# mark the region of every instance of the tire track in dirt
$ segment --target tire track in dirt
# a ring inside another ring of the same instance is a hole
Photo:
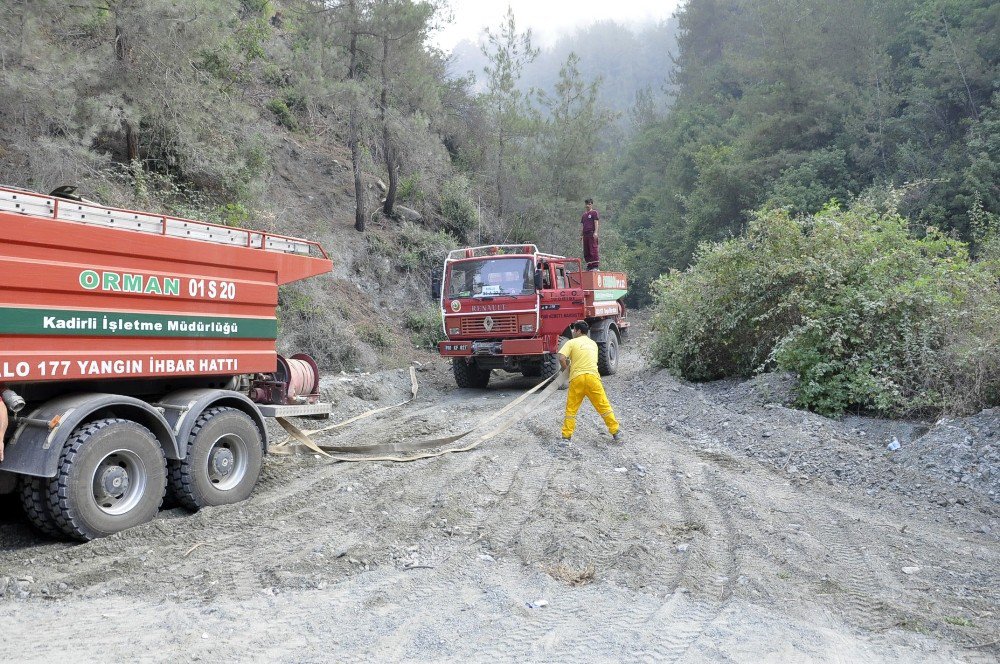
[[[733,553],[734,548],[732,525],[712,489],[717,479],[705,468],[691,476],[692,487],[679,486],[678,495],[683,497],[685,514],[694,514],[687,497],[696,491],[708,495],[710,499],[699,501],[698,514],[702,528],[700,535],[688,548],[683,566],[675,583],[689,583],[694,591],[677,587],[655,613],[649,616],[641,628],[640,634],[649,634],[642,647],[636,651],[636,658],[645,662],[676,662],[681,660],[723,610],[732,593],[730,587],[736,571]],[[722,591],[717,595],[704,589],[717,587],[721,578]],[[675,476],[689,476],[675,465]]]

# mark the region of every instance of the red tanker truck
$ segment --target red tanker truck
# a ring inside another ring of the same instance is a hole
[[[318,403],[318,368],[308,356],[280,357],[276,352],[278,286],[331,271],[332,263],[316,242],[162,215],[106,207],[85,201],[63,188],[50,195],[0,187],[0,456],[0,489],[18,492],[29,520],[46,534],[90,540],[154,519],[168,488],[181,503],[192,509],[242,501],[255,486],[267,448],[265,417],[329,414],[330,404]]]
[[[539,252],[535,245],[492,245],[450,251],[439,282],[434,283],[435,296],[440,298],[446,340],[439,343],[439,354],[451,358],[456,384],[464,388],[482,388],[487,386],[493,369],[517,372],[529,377],[549,377],[558,371],[557,353],[561,337],[569,337],[569,325],[576,320],[586,320],[590,326],[590,335],[599,346],[599,369],[602,375],[614,374],[617,366],[619,345],[626,339],[629,326],[623,299],[627,292],[627,277],[623,273],[600,271],[581,271],[581,260]]]

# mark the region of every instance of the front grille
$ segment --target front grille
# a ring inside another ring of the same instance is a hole
[[[492,316],[472,317],[463,317],[461,330],[462,334],[510,334],[518,332],[517,323],[517,317],[514,315],[490,315]],[[487,329],[485,321],[489,317],[493,322],[492,329]]]

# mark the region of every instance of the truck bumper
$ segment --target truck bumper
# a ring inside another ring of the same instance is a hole
[[[494,342],[483,342],[479,345],[474,341],[445,341],[439,342],[439,354],[446,357],[464,357],[476,355],[507,356],[542,355],[545,351],[543,339],[510,339],[502,341],[499,345],[499,353],[496,349],[498,345]]]
[[[540,355],[544,353],[544,345],[542,339],[514,339],[503,341],[503,355]]]
[[[440,355],[448,357],[457,356],[468,356],[472,355],[472,345],[470,341],[461,342],[443,341],[439,343],[439,351]]]

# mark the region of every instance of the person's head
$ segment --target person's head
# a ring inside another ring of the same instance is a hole
[[[585,207],[588,212],[593,210],[594,204],[593,200],[592,198],[589,198],[585,199]]]
[[[583,320],[579,320],[573,323],[572,323],[570,327],[573,338],[576,338],[580,336],[586,336],[589,332],[589,326],[587,322]]]

